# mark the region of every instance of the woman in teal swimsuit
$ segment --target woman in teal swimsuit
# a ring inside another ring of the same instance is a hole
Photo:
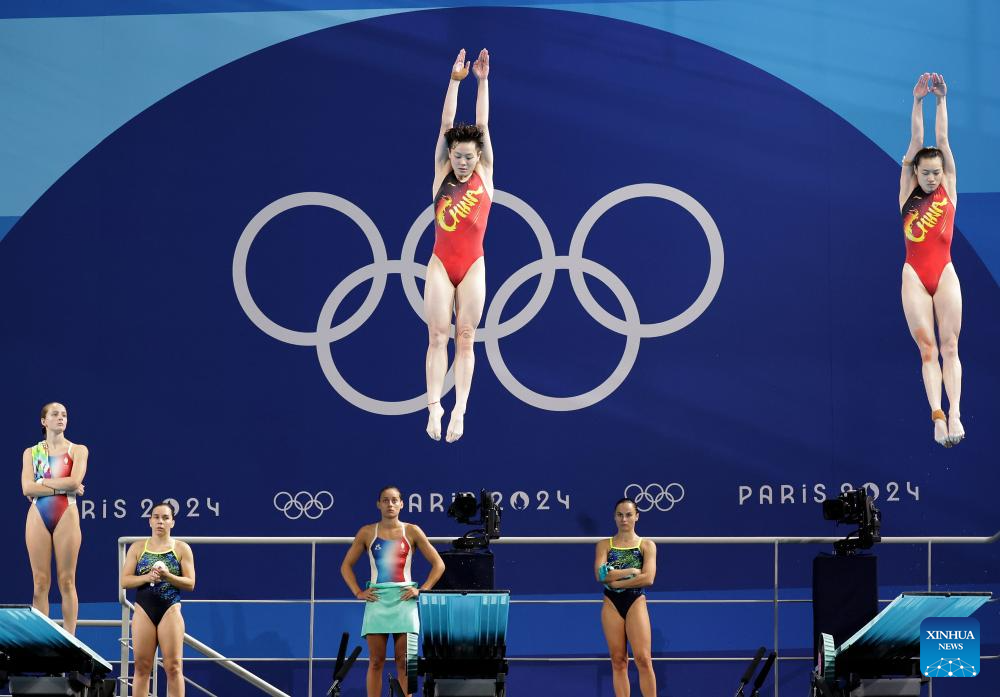
[[[628,674],[628,645],[631,644],[633,656],[639,672],[640,691],[643,697],[653,697],[657,694],[651,654],[651,631],[644,589],[653,584],[656,572],[656,548],[654,542],[637,537],[635,527],[639,515],[635,502],[625,497],[615,504],[615,519],[618,531],[614,537],[597,542],[595,561],[595,578],[604,585],[604,599],[601,615],[602,625],[610,653],[615,697],[628,697],[630,690]]]

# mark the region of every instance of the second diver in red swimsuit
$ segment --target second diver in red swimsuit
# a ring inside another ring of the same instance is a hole
[[[443,411],[441,400],[448,367],[448,343],[453,315],[455,319],[455,352],[454,371],[456,399],[446,433],[446,442],[457,441],[464,434],[464,420],[474,366],[474,341],[485,303],[485,267],[483,255],[483,241],[493,194],[493,154],[488,127],[488,90],[489,54],[484,48],[471,68],[478,79],[475,125],[454,125],[460,83],[469,73],[464,48],[456,57],[446,95],[436,149],[433,188],[436,238],[433,253],[427,267],[424,298],[429,341],[425,364],[428,407],[427,433],[433,440],[440,440]]]
[[[901,295],[904,313],[910,332],[920,351],[925,392],[931,409],[935,441],[945,447],[953,447],[966,436],[960,417],[962,367],[957,354],[962,315],[962,295],[958,277],[951,261],[950,251],[957,200],[957,179],[955,161],[948,141],[947,87],[941,74],[923,73],[913,90],[914,99],[911,115],[911,142],[902,163],[899,194],[899,202],[906,248],[906,261],[903,266]],[[936,147],[923,147],[923,99],[932,92],[937,98],[935,125]],[[949,412],[947,418],[942,408],[942,382],[949,400]]]

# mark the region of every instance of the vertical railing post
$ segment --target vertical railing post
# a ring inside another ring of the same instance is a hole
[[[774,546],[774,564],[773,617],[773,640],[774,644],[773,651],[778,652],[779,632],[779,542],[775,539]],[[779,692],[778,682],[779,674],[779,661],[776,659],[772,667],[774,691],[774,697],[779,697]]]
[[[159,647],[157,647],[154,653],[154,660],[152,666],[152,693],[153,697],[159,697],[158,688],[158,680],[160,657]]]
[[[932,541],[928,540],[927,545],[927,564],[928,568],[927,573],[927,591],[932,592]],[[929,697],[933,697],[933,679],[931,679],[928,684],[928,691]]]
[[[928,566],[927,581],[927,591],[930,592],[933,590],[932,585],[932,541],[927,541],[927,562]]]
[[[125,592],[121,585],[120,576],[117,591],[121,606],[121,616],[120,679],[123,697],[128,697],[131,691],[128,681],[130,626],[129,622],[130,618],[128,606],[125,602]],[[120,575],[124,569],[125,543],[118,543],[118,566]]]
[[[315,603],[316,597],[315,593],[316,575],[316,541],[311,542],[311,562],[310,585],[309,624],[308,685],[308,696],[312,697],[313,679],[314,635],[315,617]]]

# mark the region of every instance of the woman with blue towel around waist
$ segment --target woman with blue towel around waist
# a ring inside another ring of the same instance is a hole
[[[382,670],[385,661],[389,634],[394,636],[394,656],[398,679],[403,690],[407,691],[407,668],[406,664],[407,634],[419,632],[419,618],[416,600],[421,590],[431,589],[443,574],[446,565],[419,526],[400,522],[399,515],[404,503],[399,487],[387,486],[378,493],[377,505],[382,519],[377,523],[363,526],[357,533],[341,565],[341,574],[356,598],[366,601],[362,632],[368,643],[369,661],[366,684],[368,697],[379,697],[382,689]],[[411,561],[414,549],[419,549],[432,567],[425,583],[419,589],[411,577]],[[362,591],[352,567],[366,550],[369,559],[371,576],[366,588]]]

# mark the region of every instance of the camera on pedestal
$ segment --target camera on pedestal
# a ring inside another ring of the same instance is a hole
[[[838,498],[824,501],[822,506],[823,518],[842,524],[859,526],[843,539],[834,543],[834,554],[820,554],[813,561],[813,585],[814,657],[819,665],[823,662],[825,648],[820,637],[825,634],[832,637],[837,646],[845,641],[877,615],[879,610],[878,600],[877,559],[875,555],[863,553],[880,541],[881,516],[866,488],[843,492]]]
[[[873,499],[865,486],[858,490],[847,491],[837,498],[823,501],[823,517],[828,520],[833,520],[840,524],[858,525],[858,529],[843,539],[834,543],[835,554],[839,556],[853,556],[857,551],[870,549],[880,541],[881,513],[874,505]]]
[[[509,590],[495,590],[494,585],[494,559],[488,543],[500,537],[500,510],[489,491],[482,490],[478,498],[470,493],[459,494],[449,508],[448,515],[464,525],[481,526],[452,541],[452,549],[441,553],[446,570],[433,589],[421,592],[418,599],[422,634],[422,657],[411,663],[415,670],[408,684],[414,691],[418,676],[423,676],[423,694],[427,697],[449,695],[467,697],[504,697],[509,666],[506,657],[506,636],[509,611]]]
[[[838,644],[848,638],[878,613],[877,557],[859,552],[871,549],[880,539],[881,515],[865,487],[845,492],[835,499],[823,501],[823,517],[841,524],[858,525],[857,529],[834,543],[834,555],[821,554],[813,560],[813,578],[814,654],[818,660],[822,647],[818,637],[823,633],[833,636]]]
[[[464,525],[482,526],[471,530],[452,541],[452,549],[440,553],[446,564],[445,572],[434,588],[442,590],[490,590],[494,588],[494,557],[489,548],[490,540],[499,539],[501,511],[488,491],[482,489],[478,498],[472,493],[459,493],[447,511],[448,515]]]

